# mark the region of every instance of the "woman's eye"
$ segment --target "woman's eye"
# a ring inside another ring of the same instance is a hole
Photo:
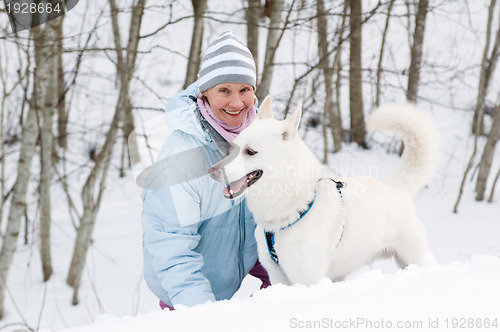
[[[257,151],[254,150],[250,148],[247,148],[246,152],[247,154],[252,156],[253,155],[257,154]]]

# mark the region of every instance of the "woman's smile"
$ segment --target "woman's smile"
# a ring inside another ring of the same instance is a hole
[[[212,110],[219,120],[220,120],[232,127],[237,127],[243,123],[249,110],[253,105],[255,101],[255,96],[253,87],[249,84],[233,83],[225,83],[214,86],[203,93],[207,100]]]

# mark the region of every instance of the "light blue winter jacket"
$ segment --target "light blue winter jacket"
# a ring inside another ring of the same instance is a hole
[[[175,131],[166,139],[155,165],[147,177],[146,188],[143,193],[142,227],[143,233],[144,277],[150,289],[161,301],[170,306],[179,304],[190,306],[206,302],[231,298],[240,286],[243,279],[256,263],[257,257],[253,218],[244,199],[236,200],[229,200],[223,197],[222,190],[224,184],[216,182],[209,177],[207,170],[227,154],[228,145],[198,113],[196,104],[189,96],[196,96],[198,88],[196,81],[184,91],[172,97],[165,108],[167,125]]]

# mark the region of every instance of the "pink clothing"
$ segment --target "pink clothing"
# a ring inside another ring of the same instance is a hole
[[[266,271],[260,263],[258,259],[256,263],[254,266],[249,272],[249,274],[261,280],[262,282],[260,289],[264,289],[271,285],[267,271]]]
[[[162,310],[168,309],[170,311],[176,310],[174,308],[167,305],[160,300],[159,303],[160,306]]]
[[[228,125],[217,117],[207,102],[201,98],[197,98],[197,103],[200,111],[202,115],[209,123],[224,139],[230,143],[237,137],[240,132],[251,124],[256,116],[256,109],[254,104],[248,111],[245,119],[243,123],[235,127],[233,127]]]

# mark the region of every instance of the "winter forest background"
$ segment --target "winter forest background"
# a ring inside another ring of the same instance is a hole
[[[304,115],[300,129],[304,139],[331,173],[345,175],[373,175],[381,178],[397,166],[400,143],[394,137],[366,132],[365,119],[375,107],[386,102],[412,101],[432,115],[441,134],[441,163],[432,182],[420,199],[429,218],[440,216],[445,224],[430,226],[431,244],[444,261],[467,258],[476,252],[452,251],[455,242],[432,244],[432,234],[457,232],[470,233],[476,244],[487,243],[483,254],[500,256],[498,226],[500,210],[497,184],[500,174],[500,156],[495,146],[500,137],[500,75],[496,65],[500,54],[500,4],[495,0],[368,0],[364,1],[306,0],[141,0],[115,1],[82,0],[67,14],[39,27],[13,34],[4,7],[0,2],[0,271],[0,329],[35,330],[39,328],[60,328],[91,323],[101,314],[132,315],[158,310],[157,301],[142,282],[140,214],[140,188],[134,184],[134,156],[141,156],[139,139],[130,133],[160,115],[168,98],[196,79],[200,59],[207,45],[225,30],[231,30],[247,44],[256,59],[258,75],[257,96],[261,101],[268,94],[273,96],[275,108],[284,117],[301,100],[304,104]],[[490,234],[488,242],[478,234]]]

